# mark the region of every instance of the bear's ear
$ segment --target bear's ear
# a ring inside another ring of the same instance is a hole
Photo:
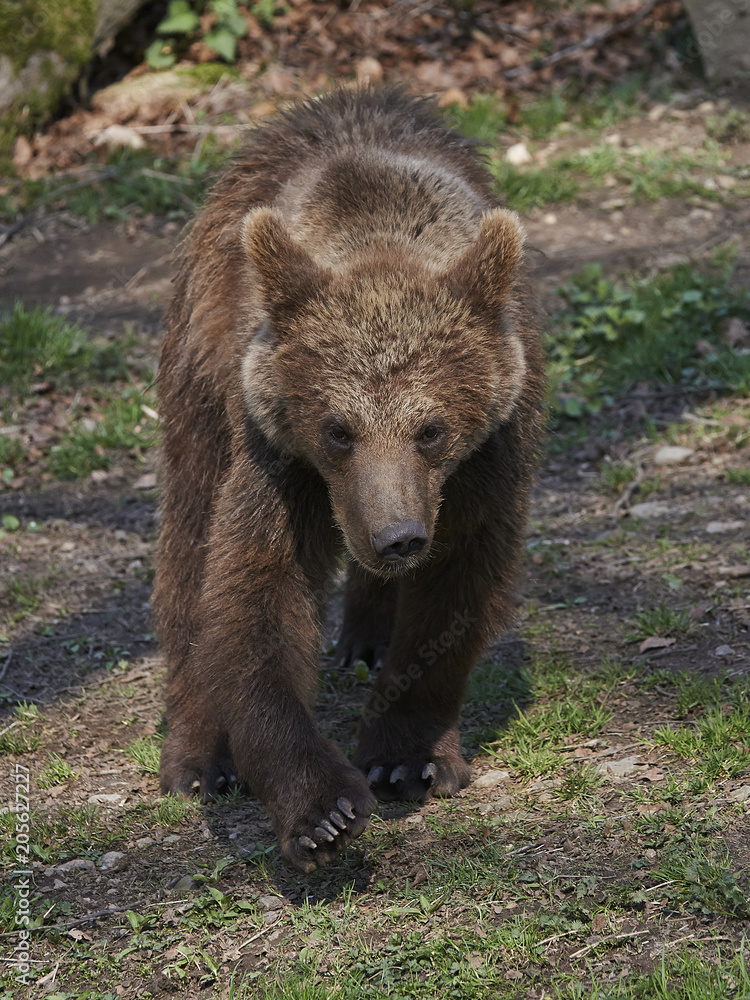
[[[515,276],[524,256],[525,232],[516,213],[499,207],[483,217],[477,238],[460,259],[447,270],[445,277],[461,296],[468,299],[477,306],[496,312],[502,308],[512,292]]]
[[[269,310],[275,315],[292,313],[319,292],[323,283],[323,276],[320,269],[303,247],[292,238],[279,211],[265,207],[260,207],[249,211],[242,221],[241,235],[244,248],[260,276],[264,295]]]

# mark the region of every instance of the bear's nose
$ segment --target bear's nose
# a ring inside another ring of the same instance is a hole
[[[415,520],[404,520],[381,530],[378,534],[372,537],[372,543],[378,558],[394,561],[405,558],[420,551],[424,547],[428,540],[426,532],[422,524]]]

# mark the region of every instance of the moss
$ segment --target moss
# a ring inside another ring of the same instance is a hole
[[[15,75],[23,70],[35,56],[38,61],[37,75],[39,82],[2,109],[2,125],[0,129],[0,159],[10,154],[17,134],[29,134],[53,113],[92,55],[96,16],[94,0],[20,0],[0,0],[0,59],[7,64],[8,59]]]
[[[216,62],[199,64],[188,68],[178,68],[177,73],[181,76],[189,77],[192,81],[214,87],[222,78],[229,77],[233,79],[242,79],[238,67]]]

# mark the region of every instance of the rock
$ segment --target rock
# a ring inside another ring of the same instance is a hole
[[[155,843],[154,839],[150,837],[144,837],[136,840],[136,847],[140,849],[144,849],[151,846]]]
[[[745,527],[746,521],[736,520],[734,521],[712,521],[707,524],[705,528],[706,533],[711,534],[721,534],[739,531]]]
[[[731,656],[735,654],[735,650],[729,645],[724,644],[718,647],[714,650],[714,656],[720,657]]]
[[[659,448],[654,456],[654,462],[656,465],[669,464],[679,464],[694,454],[694,450],[690,448],[679,446],[667,445]]]
[[[197,887],[197,883],[189,876],[185,875],[177,881],[172,890],[178,894],[178,895],[186,893],[193,890]]]
[[[744,785],[734,790],[729,793],[729,797],[738,802],[745,802],[750,801],[750,785]]]
[[[647,519],[647,518],[663,516],[670,513],[671,509],[668,503],[661,501],[650,501],[631,506],[629,512],[631,517]]]
[[[521,166],[529,163],[533,160],[524,142],[520,142],[513,145],[506,151],[505,158],[508,163],[515,166]]]
[[[123,852],[111,851],[103,855],[99,863],[99,866],[102,871],[118,870],[125,866],[121,862],[127,857]]]
[[[601,762],[596,765],[598,771],[606,777],[624,778],[636,771],[641,764],[640,758],[636,756],[631,756],[622,759],[605,761]]]
[[[53,872],[61,873],[62,872],[69,872],[75,870],[84,870],[91,871],[95,870],[94,862],[89,859],[79,858],[74,858],[52,869]]]
[[[558,220],[557,215],[551,212],[545,214],[542,219],[543,223],[547,225],[556,225]]]
[[[465,111],[471,105],[467,94],[462,90],[456,87],[450,87],[443,92],[438,101],[438,106],[442,108],[449,107],[455,105]]]
[[[274,895],[264,895],[258,898],[258,904],[265,910],[278,910],[282,908],[284,904],[284,898]]]
[[[355,69],[356,80],[359,86],[366,86],[370,84],[380,82],[383,78],[384,72],[382,64],[375,57],[364,57],[356,62]]]
[[[175,834],[171,834],[164,837],[162,843],[166,845],[177,843],[181,839],[180,835]]]
[[[479,788],[492,788],[506,781],[510,778],[510,773],[503,770],[490,770],[476,779],[473,783],[474,787]]]
[[[94,143],[95,146],[106,145],[110,147],[124,147],[137,150],[145,148],[146,143],[142,136],[134,129],[128,126],[116,124],[112,124],[104,129],[95,136]]]
[[[114,793],[96,793],[88,797],[87,802],[94,805],[108,804],[111,805],[121,805],[124,801],[124,797],[122,794]]]
[[[736,317],[727,317],[720,326],[720,336],[722,341],[733,350],[750,346],[750,333],[742,320]]]
[[[92,108],[115,122],[127,121],[137,115],[140,120],[155,120],[165,117],[173,108],[198,96],[201,88],[187,73],[170,70],[149,73],[115,83],[96,92],[91,99]]]
[[[133,486],[134,489],[139,490],[147,490],[154,489],[157,484],[157,477],[155,473],[146,473],[136,480]]]
[[[46,0],[0,0],[0,157],[12,155],[18,135],[29,136],[55,112],[60,102],[70,91],[73,84],[98,50],[104,51],[117,30],[130,19],[145,0],[71,0],[64,4],[51,4]]]

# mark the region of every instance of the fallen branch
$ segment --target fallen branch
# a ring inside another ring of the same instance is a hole
[[[613,935],[600,939],[573,953],[568,958],[573,959],[582,957],[599,946],[605,944],[614,943],[621,940],[651,933],[648,928],[643,930],[635,931]]]
[[[660,0],[648,0],[645,4],[630,17],[615,25],[605,30],[564,48],[540,60],[533,61],[503,72],[500,77],[508,80],[512,80],[530,70],[537,71],[550,65],[554,65],[579,52],[596,47],[615,35],[628,31],[646,18]]]

